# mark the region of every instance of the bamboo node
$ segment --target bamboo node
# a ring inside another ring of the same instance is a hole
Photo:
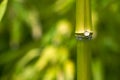
[[[91,40],[92,38],[92,34],[94,33],[86,31],[83,33],[75,33],[75,36],[77,40]]]

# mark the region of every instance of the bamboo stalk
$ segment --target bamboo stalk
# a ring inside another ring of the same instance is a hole
[[[91,75],[90,72],[91,74],[90,67],[91,55],[89,51],[88,43],[87,43],[84,41],[78,41],[77,44],[77,80],[91,80]]]
[[[84,0],[77,0],[76,3],[76,28],[75,33],[84,33],[84,15],[85,17],[84,10]]]
[[[90,4],[91,0],[84,0],[85,2],[85,9],[84,7],[85,13],[84,11],[85,15],[85,22],[84,23],[85,27],[85,31],[87,31],[91,32],[92,30],[92,23],[91,19],[92,21],[91,16],[91,2]]]
[[[90,38],[91,40],[92,36],[92,26],[91,11],[91,4],[90,6],[91,2],[90,4],[91,0],[77,0],[76,5],[76,26],[75,33],[79,39],[84,38]]]
[[[88,40],[92,38],[92,28],[91,15],[91,11],[90,0],[77,0],[76,5],[76,25],[75,34],[77,41],[77,80],[91,80],[91,73],[90,75],[91,71],[90,67],[91,65],[91,54],[89,50]]]

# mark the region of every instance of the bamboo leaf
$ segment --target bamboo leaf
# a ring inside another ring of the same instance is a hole
[[[0,23],[5,12],[8,0],[2,0],[0,3]]]

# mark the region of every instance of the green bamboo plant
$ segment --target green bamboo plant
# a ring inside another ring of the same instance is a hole
[[[77,80],[91,80],[90,70],[91,56],[89,49],[89,42],[90,41],[87,41],[92,39],[92,33],[93,35],[92,28],[91,13],[91,5],[90,0],[77,0],[76,5],[76,25],[75,34],[77,41]]]

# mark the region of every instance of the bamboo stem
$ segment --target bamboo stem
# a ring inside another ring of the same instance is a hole
[[[84,33],[86,31],[92,32],[92,25],[91,12],[91,2],[90,4],[91,0],[77,0],[76,3],[76,26],[75,33]]]
[[[75,33],[84,33],[84,20],[85,22],[84,18],[85,14],[84,13],[84,0],[77,0],[76,3],[76,28]]]
[[[85,19],[84,23],[85,27],[85,31],[87,31],[91,32],[92,31],[92,27],[91,14],[91,7],[90,9],[91,5],[90,1],[92,0],[84,0],[85,2],[85,9],[84,7],[85,13],[84,11],[85,15]]]
[[[75,32],[76,36],[75,34],[77,41],[77,80],[91,80],[91,73],[90,75],[91,71],[90,72],[91,68],[90,70],[91,66],[90,68],[91,64],[90,66],[91,63],[91,55],[89,49],[88,40],[92,38],[92,29],[91,14],[91,9],[90,0],[77,0],[76,5],[76,27]]]
[[[78,41],[77,44],[77,80],[91,80],[90,73],[90,60],[91,58],[88,45],[86,44],[89,44],[84,41]]]

